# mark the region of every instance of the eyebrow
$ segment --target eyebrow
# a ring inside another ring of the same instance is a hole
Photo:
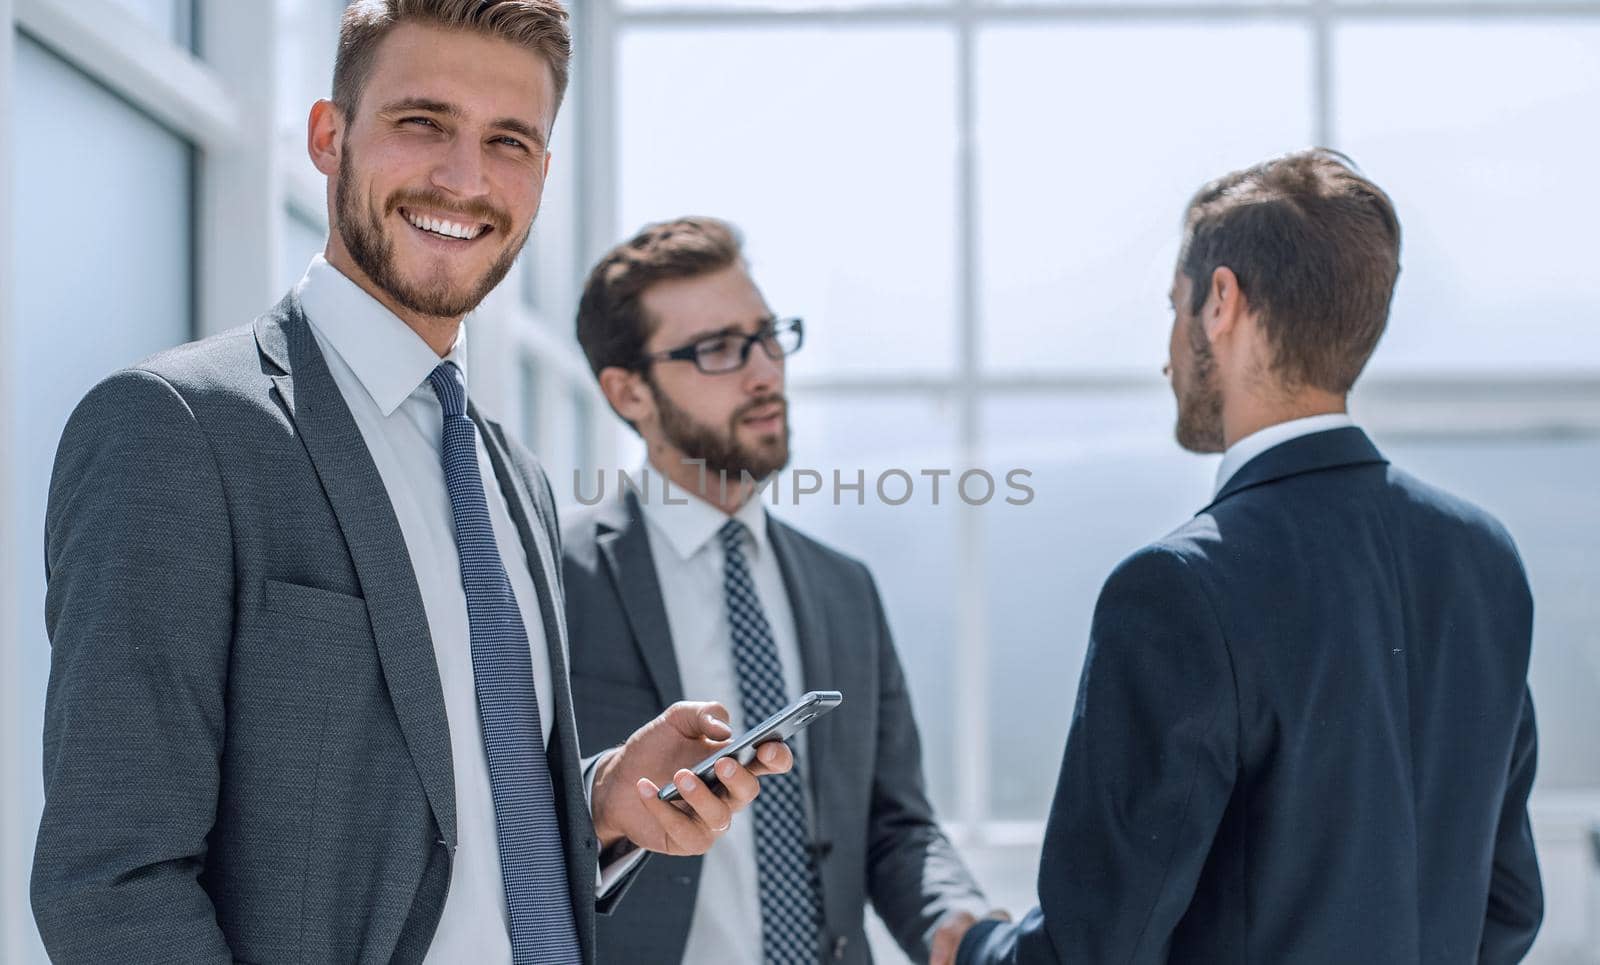
[[[686,337],[682,344],[689,345],[709,338],[733,335],[743,336],[747,334],[740,329],[739,323],[731,323],[720,328],[713,330],[707,330]],[[768,315],[757,320],[758,327],[772,325],[778,320],[776,316]]]
[[[436,114],[459,120],[464,114],[457,105],[422,97],[408,97],[384,105],[378,113],[389,115],[410,111],[418,111]],[[521,120],[510,117],[502,117],[492,121],[489,126],[514,133],[530,141],[542,151],[546,146],[546,139],[542,132]]]

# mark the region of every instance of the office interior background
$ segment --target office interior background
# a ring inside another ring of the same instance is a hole
[[[1396,199],[1407,237],[1391,326],[1353,402],[1354,414],[1396,462],[1493,510],[1518,539],[1538,601],[1532,679],[1543,739],[1533,810],[1549,904],[1534,961],[1600,963],[1600,247],[1600,0],[577,0],[575,84],[558,124],[545,206],[520,266],[468,323],[474,395],[541,455],[564,502],[641,459],[640,447],[603,404],[570,331],[583,271],[600,252],[644,222],[691,212],[725,216],[745,229],[753,272],[775,310],[807,318],[807,345],[790,363],[794,465],[821,473],[824,492],[799,499],[786,488],[774,512],[870,563],[879,579],[913,688],[933,798],[999,905],[1030,908],[1039,845],[1099,582],[1125,553],[1176,525],[1208,501],[1215,460],[1178,451],[1163,364],[1170,321],[1166,300],[1184,201],[1208,177],[1313,142],[1346,150]],[[43,961],[26,894],[41,797],[40,726],[50,651],[43,627],[42,525],[52,453],[71,406],[103,375],[165,347],[249,322],[296,280],[326,235],[324,186],[303,151],[307,107],[328,91],[340,0],[0,0],[0,319],[0,960]],[[963,470],[1029,471],[1029,505],[966,505],[952,487]],[[874,482],[894,468],[913,476],[917,491],[903,506],[878,500]],[[935,506],[928,474],[949,469]]]

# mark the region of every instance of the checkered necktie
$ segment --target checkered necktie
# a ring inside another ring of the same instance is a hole
[[[816,965],[819,959],[820,901],[815,872],[807,851],[807,825],[798,772],[762,779],[762,790],[753,805],[765,965]],[[720,531],[725,557],[724,583],[745,725],[753,727],[783,708],[788,701],[783,672],[771,629],[755,591],[743,549],[747,528],[737,520],[729,520]]]
[[[547,761],[534,682],[529,639],[495,539],[477,459],[474,424],[466,414],[466,389],[460,368],[449,362],[437,366],[428,379],[443,408],[443,467],[454,520],[461,575],[467,603],[474,682],[489,771],[501,870],[508,910],[513,961],[518,965],[576,965],[581,961],[553,784]]]

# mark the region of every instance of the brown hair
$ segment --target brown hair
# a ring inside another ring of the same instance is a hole
[[[1225,265],[1237,275],[1240,291],[1260,317],[1274,353],[1274,372],[1291,386],[1310,386],[1341,394],[1350,390],[1383,335],[1399,267],[1400,227],[1391,199],[1360,173],[1348,156],[1326,149],[1312,149],[1285,155],[1227,175],[1204,186],[1189,203],[1185,219],[1185,236],[1178,264],[1193,285],[1190,310],[1198,315],[1207,299],[1214,270]]]
[[[502,39],[537,53],[549,66],[555,82],[555,104],[558,109],[569,82],[571,49],[568,13],[558,0],[354,0],[343,13],[334,71],[332,100],[347,119],[353,116],[374,63],[379,45],[397,25],[410,22],[478,33]]]
[[[641,360],[645,343],[653,328],[642,307],[641,298],[647,287],[662,280],[697,277],[743,262],[742,240],[736,228],[721,220],[705,217],[685,217],[646,226],[636,236],[610,250],[590,272],[579,304],[576,322],[576,336],[595,374],[607,367],[635,368]]]

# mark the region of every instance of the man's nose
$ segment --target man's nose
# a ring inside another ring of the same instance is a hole
[[[782,356],[776,359],[772,358],[760,343],[753,343],[744,370],[746,389],[756,390],[782,385],[784,371],[784,360]]]
[[[482,197],[489,192],[482,155],[474,138],[457,136],[452,142],[447,152],[431,172],[430,179],[435,186],[452,195],[464,198]]]

